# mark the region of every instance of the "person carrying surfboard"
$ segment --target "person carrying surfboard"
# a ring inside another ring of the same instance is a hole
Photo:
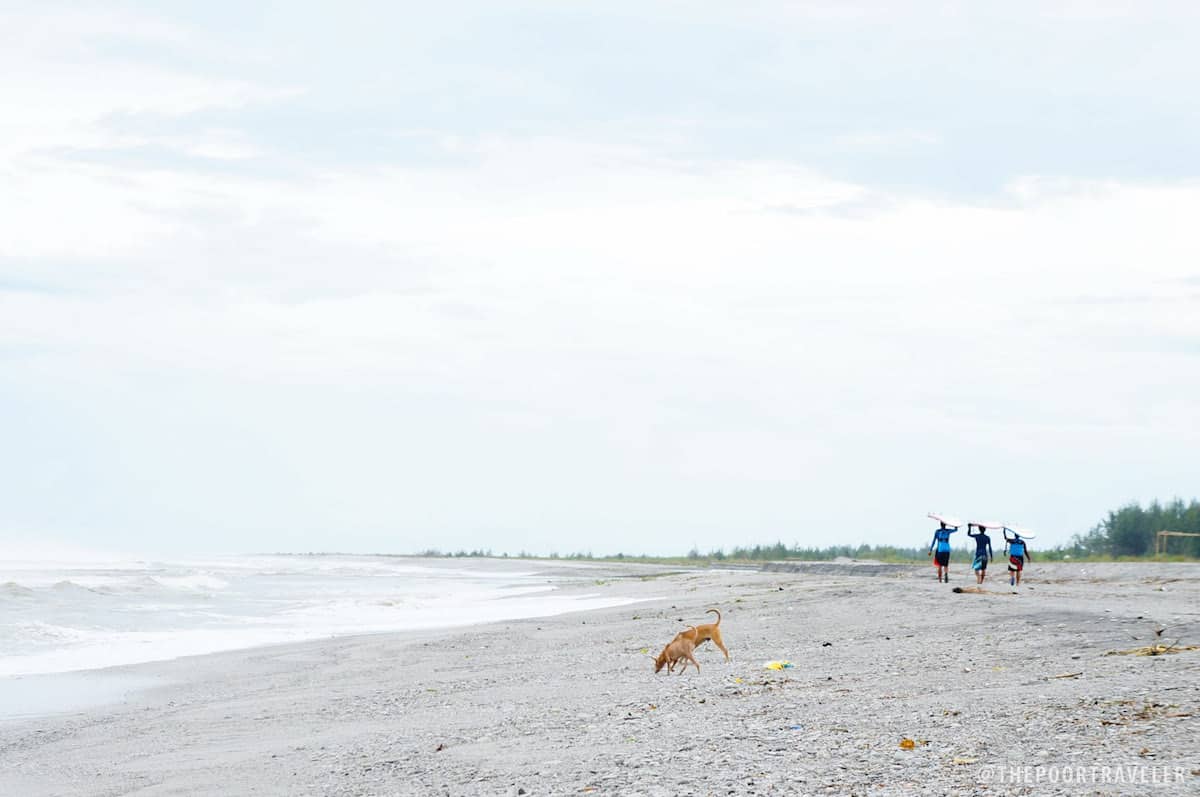
[[[1032,562],[1032,557],[1022,536],[1008,527],[1004,527],[1002,531],[1006,544],[1006,551],[1009,557],[1010,586],[1019,586],[1024,565],[1026,560]]]
[[[951,550],[950,541],[950,535],[958,531],[958,526],[948,527],[947,522],[941,521],[939,529],[935,530],[928,554],[933,555],[937,566],[937,576],[940,584],[943,580],[948,583],[948,568]],[[936,546],[936,554],[933,552]]]
[[[968,523],[968,536],[974,538],[976,545],[976,549],[973,566],[978,584],[983,584],[986,577],[988,562],[994,558],[990,538],[986,532],[986,527],[982,524],[976,524]],[[972,526],[977,526],[978,531],[972,531]]]

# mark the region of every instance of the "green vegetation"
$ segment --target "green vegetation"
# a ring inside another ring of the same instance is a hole
[[[839,558],[870,559],[888,562],[909,562],[922,561],[926,558],[924,549],[891,546],[853,545],[840,545],[823,548],[788,546],[779,541],[772,545],[747,547],[734,547],[727,555],[722,548],[703,555],[694,547],[687,555],[688,560],[709,560],[714,562],[733,561],[744,561],[753,562],[792,559],[808,561],[827,561]]]
[[[1125,557],[1154,557],[1157,532],[1164,530],[1200,533],[1200,501],[1193,500],[1186,504],[1179,498],[1162,505],[1156,501],[1144,508],[1139,503],[1131,503],[1111,512],[1088,533],[1076,536],[1071,545],[1063,551],[1074,558],[1078,556]],[[1200,558],[1200,538],[1179,537],[1168,539],[1167,551],[1171,558]]]
[[[1132,503],[1112,511],[1087,533],[1076,536],[1068,545],[1042,549],[1034,541],[1030,546],[1034,561],[1134,561],[1154,557],[1156,533],[1162,530],[1200,533],[1200,500],[1187,503],[1176,499],[1166,504],[1154,502],[1144,508],[1140,504]],[[737,546],[727,551],[722,548],[703,553],[695,547],[684,556],[668,557],[620,553],[597,557],[586,551],[567,554],[552,553],[542,558],[521,550],[516,557],[595,561],[610,561],[678,565],[754,564],[780,560],[829,561],[839,558],[868,559],[892,563],[926,563],[928,543],[920,547],[856,545],[839,545],[822,548],[790,546],[779,541],[769,545]],[[1200,538],[1176,537],[1168,541],[1167,553],[1160,560],[1179,561],[1200,558]],[[420,556],[443,557],[491,557],[491,549],[441,553],[437,550],[423,551]],[[1000,534],[992,534],[993,549],[999,558],[1005,544]],[[955,555],[972,556],[975,546],[959,544]]]
[[[591,552],[579,552],[568,554],[551,553],[546,556],[537,556],[522,550],[515,557],[557,560],[604,561],[639,563],[693,565],[716,564],[756,564],[761,562],[788,559],[808,561],[827,561],[839,558],[870,559],[888,562],[922,562],[926,560],[924,549],[889,546],[845,545],[821,548],[790,546],[777,542],[772,545],[756,545],[752,547],[736,547],[727,552],[723,548],[704,553],[694,548],[684,556],[653,556],[645,554],[629,554],[622,552],[606,556],[593,556]],[[417,555],[425,557],[491,557],[493,552],[480,550],[448,552],[431,549]],[[504,558],[509,556],[508,552],[498,555]]]

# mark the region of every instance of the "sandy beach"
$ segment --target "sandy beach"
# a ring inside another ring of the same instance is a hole
[[[640,599],[622,607],[449,630],[351,637],[187,658],[71,676],[71,693],[111,701],[0,723],[0,795],[389,794],[1073,794],[1112,793],[1195,794],[1200,788],[1200,650],[1157,656],[1109,655],[1160,641],[1200,646],[1200,564],[1033,564],[1020,594],[1011,594],[1000,567],[986,594],[954,594],[950,588],[975,584],[960,563],[949,586],[936,583],[928,566],[819,565],[793,571],[712,571],[629,565],[576,569],[569,590]],[[696,650],[702,671],[656,676],[649,657],[685,625],[706,621],[711,606],[721,608],[730,663],[709,643]],[[763,668],[770,660],[790,660],[791,669]]]

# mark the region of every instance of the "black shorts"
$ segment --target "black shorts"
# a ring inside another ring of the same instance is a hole
[[[940,551],[935,553],[935,561],[938,566],[948,566],[950,558],[950,551]]]

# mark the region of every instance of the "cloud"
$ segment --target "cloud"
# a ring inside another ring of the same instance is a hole
[[[573,13],[531,7],[526,35],[564,49],[501,54],[485,19],[415,18],[406,50],[381,47],[385,32],[342,19],[355,48],[295,12],[282,44],[250,32],[226,41],[201,25],[128,15],[23,16],[34,44],[0,55],[19,115],[0,129],[0,417],[10,418],[0,474],[20,497],[0,520],[18,528],[45,528],[47,506],[70,504],[55,521],[79,536],[98,529],[129,549],[166,527],[221,548],[253,538],[261,548],[478,546],[484,529],[493,548],[646,547],[665,530],[687,530],[701,547],[790,535],[824,545],[852,506],[865,520],[846,533],[884,542],[933,505],[1012,505],[1061,539],[1124,497],[1182,491],[1197,378],[1190,364],[1200,329],[1181,286],[1193,285],[1199,246],[1191,234],[1200,188],[1185,169],[1167,179],[1072,168],[1015,169],[1025,158],[979,158],[968,121],[908,109],[949,105],[953,79],[899,107],[879,104],[870,76],[925,63],[905,49],[845,48],[872,33],[820,3],[795,12],[843,37],[790,51],[754,20],[741,19],[719,69],[692,56],[722,38],[711,12],[699,11],[665,77],[661,39],[620,38],[621,19],[604,17],[585,35]],[[627,42],[621,74],[645,74],[645,85],[606,74],[612,40]],[[826,66],[860,63],[831,98]],[[908,37],[945,36],[970,22],[959,19]],[[972,191],[947,190],[940,168],[974,184]],[[484,53],[437,72],[447,52]],[[661,26],[692,8],[649,9]],[[587,59],[569,58],[573,36],[592,46]],[[726,75],[743,48],[763,55]]]
[[[834,148],[853,153],[881,153],[939,144],[941,140],[936,133],[911,130],[900,130],[900,131],[844,133],[834,138]]]

